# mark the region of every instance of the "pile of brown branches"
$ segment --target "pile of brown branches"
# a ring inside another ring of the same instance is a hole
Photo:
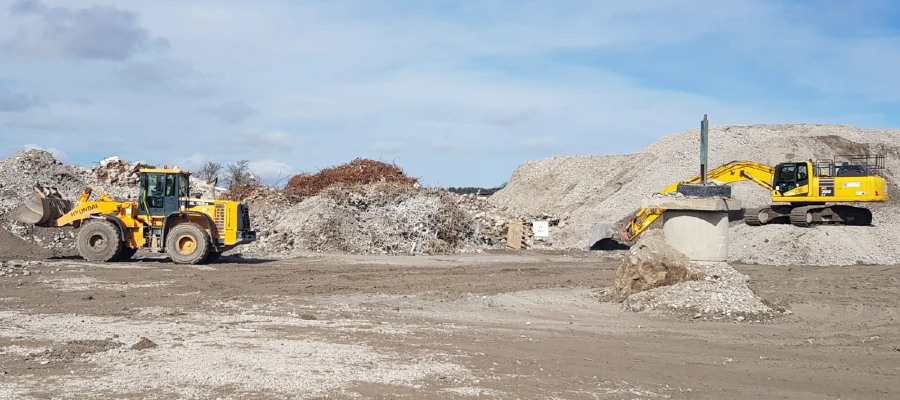
[[[408,177],[401,168],[396,165],[374,160],[358,158],[348,163],[325,169],[315,173],[297,175],[291,178],[285,188],[286,193],[294,196],[305,197],[317,195],[327,188],[336,187],[353,187],[378,183],[391,183],[411,187],[415,186],[418,182],[417,178]]]

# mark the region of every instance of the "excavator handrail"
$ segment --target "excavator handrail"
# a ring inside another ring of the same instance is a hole
[[[707,172],[707,179],[726,184],[746,180],[751,181],[769,190],[773,190],[772,183],[774,176],[774,167],[752,161],[732,161]],[[629,241],[633,240],[649,227],[652,223],[662,215],[665,210],[657,208],[640,208],[619,232],[622,240]],[[701,183],[700,175],[677,182],[661,190],[658,194],[668,194],[676,191],[679,184]]]

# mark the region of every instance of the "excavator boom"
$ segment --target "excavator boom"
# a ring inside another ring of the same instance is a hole
[[[734,161],[715,168],[707,173],[707,180],[720,184],[728,184],[739,181],[749,180],[771,191],[773,188],[771,184],[775,169],[770,166],[751,161]],[[638,210],[619,232],[621,239],[627,241],[633,240],[644,231],[663,214],[664,210],[656,208],[643,208]],[[659,194],[666,194],[675,192],[680,184],[693,184],[701,182],[701,176],[698,175],[689,179],[672,184],[660,191]]]

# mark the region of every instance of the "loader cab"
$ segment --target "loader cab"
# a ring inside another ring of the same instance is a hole
[[[772,186],[778,192],[783,193],[809,184],[810,167],[808,162],[798,162],[794,163],[782,163],[775,166],[775,173]]]
[[[189,197],[190,187],[189,173],[180,170],[163,168],[165,169],[141,169],[139,200],[139,215],[164,216],[179,210],[179,197]]]

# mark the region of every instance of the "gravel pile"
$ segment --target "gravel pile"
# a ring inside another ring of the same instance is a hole
[[[701,278],[636,293],[624,300],[623,305],[629,311],[660,311],[673,312],[684,315],[690,315],[694,318],[706,318],[710,319],[731,318],[742,321],[748,318],[753,319],[770,316],[774,311],[762,302],[748,286],[749,277],[737,271],[726,263],[693,263],[692,268]]]
[[[493,195],[488,202],[513,215],[525,218],[530,215],[545,214],[569,217],[567,224],[550,228],[555,247],[584,249],[592,223],[620,220],[638,209],[644,199],[675,182],[695,176],[699,171],[699,128],[665,137],[631,155],[555,157],[526,162],[514,171],[507,186]],[[896,200],[899,195],[894,179],[900,175],[900,130],[868,130],[836,125],[748,125],[710,127],[709,162],[712,167],[736,160],[751,160],[772,165],[789,160],[830,159],[836,155],[873,153],[886,155],[885,175],[889,183],[889,194]],[[832,227],[801,228],[789,226],[750,227],[739,224],[732,229],[733,261],[764,262],[775,261],[779,264],[846,265],[860,261],[882,263],[900,256],[900,224],[891,216],[899,210],[893,201],[875,213],[874,228]],[[768,191],[750,182],[733,183],[733,196],[741,200],[745,208],[768,204]],[[872,246],[850,246],[845,244],[849,236],[855,242],[888,244],[873,254],[869,250]],[[784,251],[795,242],[801,251]],[[830,249],[823,255],[820,249]]]
[[[17,259],[41,259],[53,256],[53,252],[35,243],[27,241],[7,230],[0,227],[0,260],[4,259],[8,260]]]

